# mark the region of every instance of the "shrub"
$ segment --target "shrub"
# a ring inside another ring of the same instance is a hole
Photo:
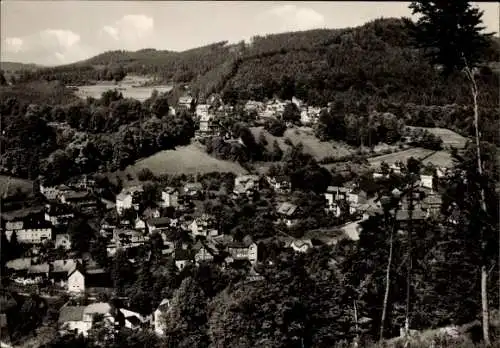
[[[284,134],[287,128],[286,123],[280,120],[272,120],[264,124],[264,129],[268,131],[271,135],[278,137],[282,137]]]
[[[138,179],[141,181],[150,181],[155,179],[155,176],[152,171],[148,168],[142,168],[137,175]]]

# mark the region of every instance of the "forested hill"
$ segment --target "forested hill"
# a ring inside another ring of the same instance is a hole
[[[193,90],[201,95],[221,90],[227,100],[246,99],[262,99],[276,95],[287,98],[293,95],[318,106],[337,99],[345,105],[362,102],[376,105],[381,102],[413,103],[422,105],[469,104],[470,100],[467,84],[461,83],[462,76],[454,76],[445,82],[441,77],[438,70],[429,66],[420,51],[413,48],[408,29],[402,19],[379,19],[359,27],[333,30],[326,29],[278,34],[256,37],[249,43],[229,44],[225,41],[182,52],[160,51],[148,49],[135,52],[119,51],[107,52],[79,63],[48,69],[42,69],[26,78],[58,79],[70,83],[102,78],[107,69],[121,67],[128,73],[153,74],[164,80],[191,84]],[[484,69],[480,83],[488,87],[482,95],[482,105],[498,106],[498,77],[489,69]],[[499,61],[498,40],[494,40],[486,61]]]

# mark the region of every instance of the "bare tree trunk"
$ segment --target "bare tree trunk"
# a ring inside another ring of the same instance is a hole
[[[385,293],[384,297],[382,314],[381,319],[381,324],[380,328],[379,341],[383,341],[384,327],[386,316],[388,300],[390,285],[390,272],[392,263],[393,245],[393,232],[394,228],[390,228],[390,237],[389,241],[390,245],[389,251],[388,262],[386,270],[386,282]],[[386,211],[386,222],[388,217],[389,213]],[[396,212],[397,215],[397,209]],[[388,226],[388,224],[385,225]]]
[[[489,312],[488,308],[487,285],[488,276],[487,272],[485,254],[485,249],[482,223],[479,227],[480,227],[482,255],[483,259],[481,269],[481,291],[482,313],[483,339],[486,346],[490,346],[491,344],[489,334]],[[473,99],[474,113],[475,140],[476,144],[478,173],[481,181],[482,179],[483,173],[481,157],[479,123],[478,100],[478,88],[473,73],[466,63],[465,68],[467,76],[471,83],[471,91]],[[486,208],[484,188],[482,186],[482,182],[480,182],[481,208],[486,213]]]
[[[411,182],[410,181],[409,200],[408,212],[409,214],[408,237],[408,268],[407,273],[406,296],[406,302],[405,325],[405,335],[407,340],[405,345],[409,345],[410,327],[410,316],[411,310],[410,306],[411,304],[410,300],[411,294],[411,286],[412,258],[412,242],[413,224],[412,220],[413,216],[413,182],[412,173],[409,173]]]

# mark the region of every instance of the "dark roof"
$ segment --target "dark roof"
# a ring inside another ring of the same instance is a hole
[[[61,215],[72,214],[72,210],[66,205],[62,204],[49,204],[46,212],[50,215],[53,216]]]
[[[349,188],[345,187],[332,186],[328,186],[326,192],[330,193],[334,193],[338,191],[343,193],[347,193],[349,190]]]
[[[83,314],[86,307],[84,306],[65,306],[61,308],[58,321],[60,323],[65,323],[71,321],[81,321],[83,318]]]
[[[179,260],[190,260],[191,258],[190,252],[186,250],[182,249],[176,249],[174,253],[174,258],[176,261]]]
[[[148,224],[153,226],[164,225],[170,225],[170,223],[172,219],[168,217],[160,217],[158,218],[153,218],[148,220],[147,222]]]
[[[62,193],[66,200],[78,200],[88,198],[90,198],[90,193],[86,191],[70,191],[68,192]]]
[[[407,210],[398,210],[397,215],[397,220],[400,221],[405,221],[409,220],[409,211]],[[423,211],[419,209],[415,209],[413,212],[412,216],[412,220],[421,220],[425,219],[425,215]]]
[[[133,326],[138,326],[142,324],[141,320],[138,317],[134,316],[130,316],[126,317],[126,320],[130,322]]]
[[[45,264],[33,265],[29,267],[28,272],[30,274],[34,274],[49,273],[50,267],[48,263]]]

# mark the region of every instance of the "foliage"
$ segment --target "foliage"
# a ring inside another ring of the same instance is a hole
[[[444,72],[448,74],[455,69],[461,70],[465,64],[473,66],[483,58],[486,50],[490,45],[489,37],[494,34],[483,34],[482,18],[483,12],[466,0],[461,0],[452,2],[413,1],[410,6],[413,15],[419,15],[417,22],[411,27],[419,47],[425,48],[433,64],[443,64]]]
[[[284,134],[287,128],[286,124],[283,121],[279,120],[274,120],[274,119],[265,123],[264,128],[266,130],[272,135],[278,137],[282,137]]]

